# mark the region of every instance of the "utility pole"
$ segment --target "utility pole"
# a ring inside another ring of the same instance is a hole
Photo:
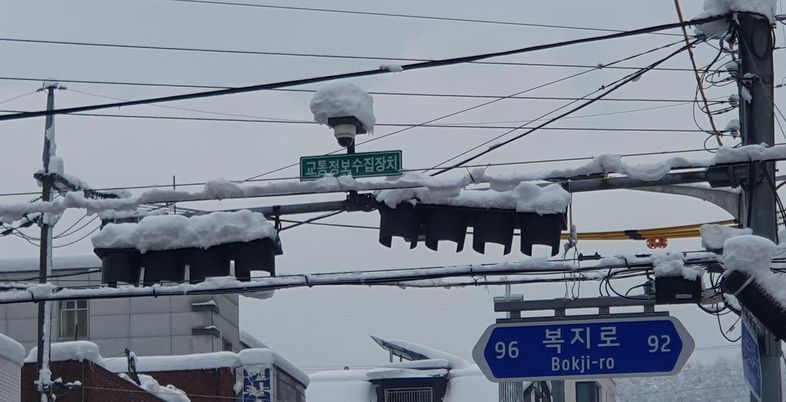
[[[49,351],[52,343],[48,341],[51,330],[50,326],[51,302],[38,302],[37,366],[38,378],[37,390],[40,396],[39,400],[48,400],[49,390],[45,382],[51,381],[51,374],[48,369]],[[46,115],[44,142],[42,159],[43,163],[43,174],[40,179],[42,188],[42,201],[46,202],[51,201],[51,195],[55,177],[51,169],[52,159],[56,152],[54,119],[54,115]],[[54,222],[50,222],[51,217],[47,214],[42,214],[39,220],[41,229],[40,242],[39,277],[39,283],[46,283],[51,274],[52,256],[52,226]],[[47,90],[47,110],[54,110],[54,91],[59,88],[57,82],[45,82],[43,89]]]
[[[739,53],[740,63],[738,77],[740,92],[740,111],[741,133],[743,145],[758,144],[774,145],[774,137],[773,38],[771,25],[767,17],[748,13],[741,13],[736,16],[739,23]],[[751,178],[745,191],[747,214],[744,224],[752,229],[754,234],[775,241],[777,233],[776,212],[776,196],[774,182],[774,161],[764,164],[752,164]],[[758,328],[762,377],[761,402],[782,402],[780,361],[781,357],[781,345],[774,335],[759,324],[754,326]],[[743,319],[756,321],[748,311],[743,310]],[[751,401],[756,401],[755,396],[751,395]],[[751,94],[748,98],[746,90]]]

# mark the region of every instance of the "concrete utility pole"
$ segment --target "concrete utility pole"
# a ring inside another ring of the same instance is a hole
[[[773,37],[771,24],[765,16],[746,13],[742,13],[737,16],[739,23],[738,33],[740,66],[738,76],[740,92],[740,113],[741,133],[743,144],[766,144],[771,147],[774,143]],[[764,165],[764,173],[759,169],[753,169],[749,183],[745,191],[747,214],[744,224],[752,229],[754,234],[775,241],[777,233],[776,214],[776,197],[774,183],[774,162],[769,162]],[[781,357],[781,346],[779,341],[761,325],[755,325],[758,329],[762,375],[762,402],[782,402],[780,361]],[[756,321],[749,312],[743,310],[743,319]],[[750,92],[750,102],[746,101],[746,90]],[[757,400],[752,394],[751,401]]]
[[[42,400],[49,392],[42,381],[47,374],[41,371],[48,367],[49,350],[51,342],[43,342],[50,337],[47,331],[51,331],[49,314],[51,309],[51,302],[38,302],[37,369],[39,376],[39,382],[37,388]],[[54,115],[47,115],[45,125],[44,147],[42,156],[43,166],[43,174],[40,179],[42,187],[42,201],[51,201],[51,194],[54,181],[50,164],[56,149],[55,138]],[[43,214],[39,220],[41,229],[40,242],[39,277],[39,283],[46,283],[51,274],[52,254],[52,225],[47,214]],[[59,88],[57,83],[45,82],[44,87],[47,91],[47,110],[54,110],[54,91]]]

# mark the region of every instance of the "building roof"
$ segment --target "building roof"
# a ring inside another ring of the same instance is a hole
[[[101,268],[101,260],[94,254],[79,254],[75,255],[59,255],[53,256],[52,270],[71,269],[92,269]],[[37,271],[39,268],[39,256],[30,257],[6,258],[0,259],[0,272],[26,272]]]
[[[317,372],[310,376],[311,382],[306,391],[306,399],[310,402],[366,402],[377,399],[372,381],[395,378],[399,379],[444,377],[448,379],[447,392],[443,402],[465,402],[494,401],[498,399],[499,386],[487,380],[477,366],[451,354],[407,341],[372,337],[372,339],[384,349],[404,358],[413,359],[405,362],[385,364],[373,369],[336,370]]]

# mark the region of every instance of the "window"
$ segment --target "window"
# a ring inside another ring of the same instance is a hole
[[[433,402],[433,389],[428,387],[419,387],[417,388],[390,388],[384,390],[384,402]]]
[[[576,382],[576,402],[600,402],[600,388],[597,382]]]
[[[226,339],[227,338],[222,338],[223,347],[223,351],[233,351],[233,346],[232,342]]]
[[[88,336],[88,302],[85,300],[77,300],[75,301],[64,301],[60,303],[60,338],[67,339],[86,339]]]

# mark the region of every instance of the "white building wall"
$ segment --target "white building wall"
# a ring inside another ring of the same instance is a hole
[[[17,363],[0,356],[0,402],[17,402],[21,400],[21,366]]]
[[[233,351],[238,352],[242,347],[239,341],[239,312],[237,295],[218,295],[214,296],[198,296],[152,297],[124,299],[102,299],[88,301],[88,340],[97,344],[104,356],[121,356],[126,348],[140,355],[166,355],[216,352],[224,350],[224,340],[230,342]],[[36,345],[37,327],[37,307],[31,303],[0,305],[0,333],[4,333],[20,342],[28,351]],[[100,272],[65,277],[68,281],[61,284],[68,286],[100,284]],[[60,337],[59,303],[55,303],[52,310],[52,339],[59,341],[73,340]],[[4,272],[0,263],[0,280],[29,279],[32,272]],[[193,311],[191,303],[208,301],[214,300],[220,311]],[[212,325],[218,328],[220,335],[192,335],[193,328],[204,328]],[[57,273],[78,273],[84,269],[58,270]]]

